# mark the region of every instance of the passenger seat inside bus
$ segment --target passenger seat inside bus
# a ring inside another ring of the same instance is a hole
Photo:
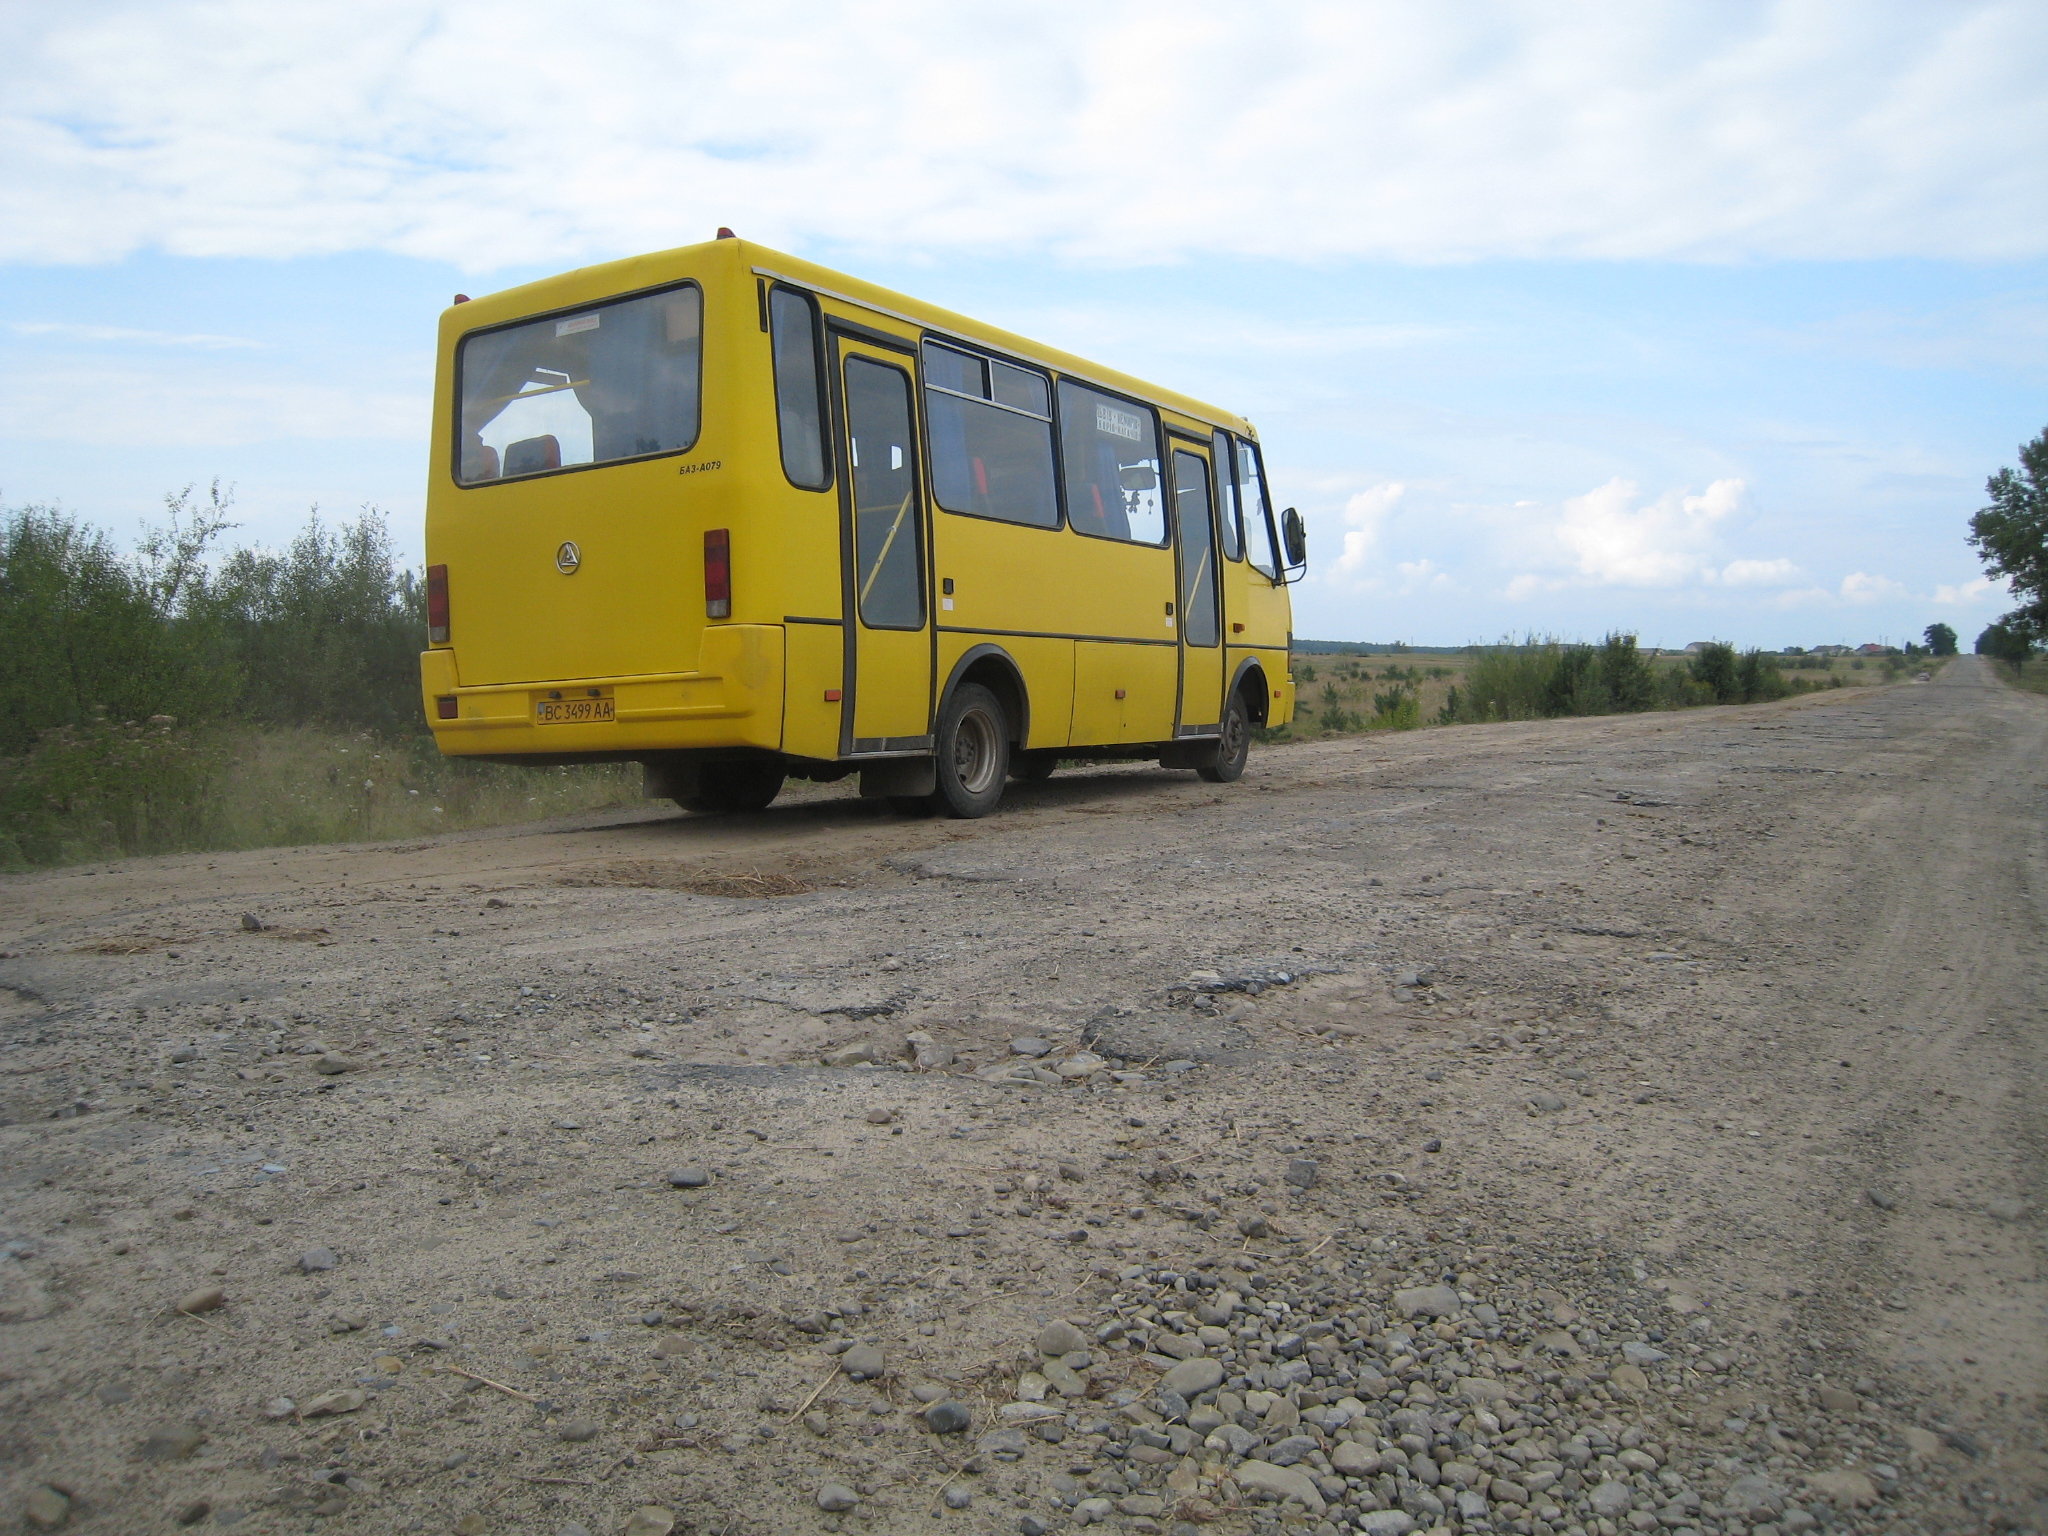
[[[561,457],[558,439],[552,433],[510,443],[504,451],[504,475],[514,476],[561,468]]]
[[[473,442],[465,451],[462,469],[463,482],[470,483],[498,478],[500,474],[500,462],[497,450],[488,445]]]

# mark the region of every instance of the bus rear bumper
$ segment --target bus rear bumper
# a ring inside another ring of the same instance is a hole
[[[783,631],[780,625],[715,625],[704,630],[697,671],[464,686],[459,681],[459,646],[429,650],[420,655],[424,713],[443,756],[531,756],[553,760],[582,755],[613,757],[692,748],[750,748],[774,751],[781,747],[784,680]],[[542,723],[543,702],[594,700],[610,718]]]

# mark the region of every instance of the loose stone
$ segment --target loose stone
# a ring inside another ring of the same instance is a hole
[[[706,1187],[710,1182],[710,1175],[707,1169],[692,1165],[671,1170],[667,1176],[669,1182],[673,1187],[685,1189],[696,1189]]]
[[[563,1421],[557,1428],[558,1439],[571,1443],[583,1443],[595,1439],[600,1432],[600,1426],[595,1420],[585,1417],[577,1417]]]
[[[337,1267],[338,1260],[331,1248],[315,1247],[304,1252],[298,1261],[298,1266],[302,1272],[309,1273],[329,1271]]]
[[[885,1360],[881,1348],[870,1345],[858,1345],[845,1352],[841,1359],[842,1368],[848,1376],[855,1380],[867,1380],[881,1377],[885,1371]]]
[[[923,1416],[928,1427],[932,1432],[940,1434],[951,1434],[963,1432],[971,1426],[972,1414],[965,1404],[952,1400],[945,1400],[933,1404],[926,1409]]]
[[[28,1525],[39,1530],[57,1530],[68,1521],[71,1505],[69,1498],[55,1489],[45,1485],[38,1485],[30,1491],[23,1504],[23,1515]]]
[[[1088,1341],[1085,1335],[1073,1324],[1064,1320],[1057,1320],[1046,1325],[1037,1336],[1036,1346],[1041,1356],[1060,1357],[1072,1352],[1086,1349]]]
[[[859,1496],[851,1489],[839,1483],[826,1483],[819,1488],[816,1497],[817,1508],[830,1513],[839,1513],[854,1510],[859,1503]]]

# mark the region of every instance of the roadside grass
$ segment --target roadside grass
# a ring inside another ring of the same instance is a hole
[[[2048,654],[2028,659],[2017,672],[2008,664],[1993,661],[1992,665],[1998,676],[2008,683],[2023,690],[2044,694],[2048,694]]]
[[[183,726],[97,719],[85,726],[45,732],[27,754],[0,760],[0,869],[11,872],[123,856],[409,837],[518,822],[641,802],[641,772],[635,763],[535,769],[443,759],[429,738],[315,727]]]

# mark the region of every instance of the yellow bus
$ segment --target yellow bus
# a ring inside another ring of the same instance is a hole
[[[443,754],[539,765],[630,759],[644,764],[649,793],[700,811],[761,809],[794,777],[829,782],[858,772],[860,793],[911,810],[977,817],[995,808],[1008,778],[1043,779],[1061,759],[1152,759],[1223,782],[1241,775],[1253,727],[1291,719],[1289,582],[1306,567],[1301,521],[1292,507],[1275,516],[1255,430],[1241,417],[723,232],[713,242],[580,270],[451,306],[441,317],[427,518],[429,647],[421,657],[425,712]]]

